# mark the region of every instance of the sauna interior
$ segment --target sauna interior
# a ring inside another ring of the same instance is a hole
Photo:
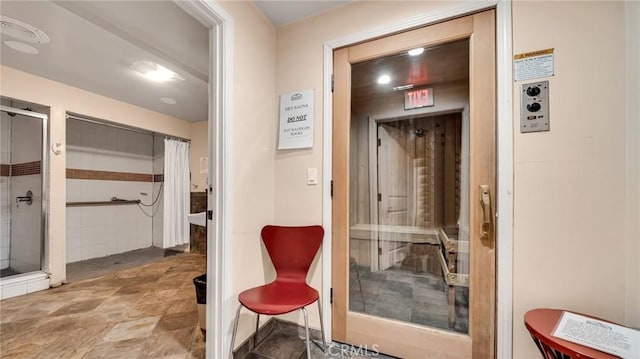
[[[350,261],[349,310],[464,333],[468,333],[468,264],[469,212],[468,208],[469,146],[469,42],[465,40],[424,49],[421,54],[411,55],[405,52],[352,65],[350,169]],[[397,82],[390,84],[391,90],[380,85],[379,73],[385,73]],[[413,103],[418,96],[421,103]]]

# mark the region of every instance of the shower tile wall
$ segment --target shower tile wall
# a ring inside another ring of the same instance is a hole
[[[9,267],[9,254],[10,232],[10,198],[8,197],[10,180],[9,173],[11,147],[10,124],[9,116],[5,112],[1,112],[0,119],[0,269],[4,269]]]
[[[157,194],[153,182],[153,135],[135,132],[77,120],[69,119],[67,123],[67,166],[69,178],[69,169],[76,169],[125,173],[146,174],[148,179],[137,181],[108,180],[105,175],[96,175],[97,179],[79,179],[67,178],[67,202],[110,201],[112,197],[130,200],[140,199],[144,204],[150,204]],[[153,246],[151,208],[141,208],[136,205],[116,205],[114,206],[93,206],[67,207],[67,263],[74,262]],[[157,205],[153,212],[157,214]]]
[[[161,186],[164,180],[163,176],[164,170],[164,137],[160,136],[154,136],[154,147],[153,170],[155,181],[154,179],[153,187],[154,199],[158,196],[158,192],[161,190]],[[163,247],[163,210],[164,202],[163,204],[164,191],[162,191],[154,208],[153,229],[153,245],[157,247]]]
[[[22,273],[40,270],[42,244],[41,237],[42,215],[42,181],[40,172],[42,156],[42,123],[41,119],[18,115],[11,119],[11,184],[9,191],[10,195],[8,200],[10,208],[11,237],[9,250],[11,255],[9,266],[14,270]],[[19,196],[25,196],[28,190],[32,191],[33,201],[31,205],[24,203],[18,203],[14,200]]]

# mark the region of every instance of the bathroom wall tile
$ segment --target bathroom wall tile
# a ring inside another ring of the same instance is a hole
[[[41,160],[42,154],[42,150],[41,146],[34,146],[34,143],[41,143],[42,134],[42,125],[41,120],[24,116],[20,116],[18,121],[12,121],[12,135],[13,139],[12,144],[12,163],[21,163]]]
[[[75,248],[69,248],[67,251],[67,263],[77,262],[78,261],[82,260],[82,249],[81,247],[77,247]]]
[[[95,131],[96,125],[86,122],[82,122],[81,127],[82,130],[81,135],[82,140],[81,142],[83,147],[87,147],[91,148],[94,147],[95,141]]]
[[[108,136],[107,128],[109,127],[100,125],[95,125],[95,131],[94,133],[95,137],[94,148],[98,149],[99,150],[107,150],[108,148],[107,143],[108,145],[107,134]]]
[[[68,146],[77,146],[82,144],[82,122],[78,120],[68,119],[66,123],[66,141]]]

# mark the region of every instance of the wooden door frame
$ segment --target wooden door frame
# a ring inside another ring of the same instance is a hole
[[[484,10],[496,9],[496,65],[497,69],[496,92],[497,129],[496,133],[497,147],[497,170],[496,213],[500,214],[496,220],[496,284],[497,288],[496,297],[496,350],[497,358],[508,358],[512,357],[513,301],[512,289],[513,241],[513,141],[512,88],[513,84],[512,63],[512,26],[511,1],[495,1],[462,3],[444,6],[431,12],[396,23],[326,42],[324,48],[323,113],[323,227],[332,229],[332,199],[331,195],[332,163],[332,122],[333,110],[332,91],[333,53],[336,49],[418,27],[424,26]],[[322,267],[322,299],[326,304],[331,302],[332,272],[332,243],[331,231],[327,229],[323,246]],[[327,339],[331,341],[332,325],[331,305],[327,305],[322,309]]]

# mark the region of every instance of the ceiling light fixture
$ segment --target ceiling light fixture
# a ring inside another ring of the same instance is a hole
[[[27,44],[17,41],[9,40],[5,40],[4,44],[11,48],[15,50],[26,54],[35,55],[39,54],[39,50],[36,48]]]
[[[378,83],[381,84],[388,84],[391,80],[390,76],[385,74],[386,75],[381,75],[377,80]]]
[[[137,61],[132,64],[131,68],[133,69],[149,80],[156,82],[183,81],[184,81],[184,78],[180,77],[177,73],[151,61]]]
[[[408,53],[411,56],[417,56],[423,53],[424,52],[424,48],[420,47],[422,48],[417,48],[409,50]]]

